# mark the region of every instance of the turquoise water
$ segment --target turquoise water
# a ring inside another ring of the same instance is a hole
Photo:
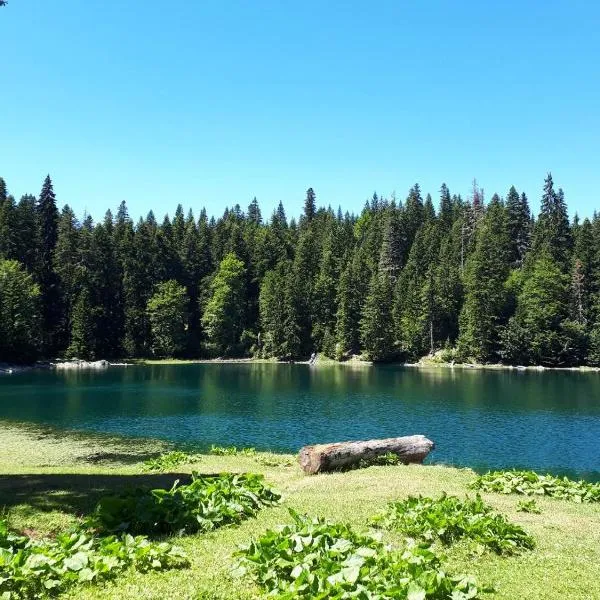
[[[421,370],[391,366],[366,367],[259,364],[193,364],[117,367],[102,371],[37,371],[0,377],[0,419],[49,425],[60,428],[113,433],[128,436],[154,437],[207,447],[212,444],[244,446],[292,452],[309,443],[395,436],[422,433],[437,443],[429,462],[454,464],[478,469],[523,467],[600,479],[600,375],[595,373],[492,371],[437,369]]]

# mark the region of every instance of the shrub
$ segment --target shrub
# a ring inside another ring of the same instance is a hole
[[[558,478],[551,475],[541,475],[532,471],[509,470],[490,472],[477,478],[469,485],[473,489],[504,494],[541,495],[564,499],[579,503],[587,503],[600,502],[600,483],[590,483],[582,480],[574,481],[566,477]]]
[[[271,530],[236,553],[240,557],[236,572],[239,576],[248,574],[272,596],[290,600],[298,598],[321,598],[325,599],[358,598],[405,599],[412,600],[441,599],[464,600],[477,597],[478,590],[472,577],[464,576],[451,577],[444,572],[436,555],[427,548],[414,546],[401,551],[390,550],[374,537],[355,533],[348,525],[300,516],[290,509],[294,522],[276,531]]]
[[[146,571],[185,567],[189,563],[181,550],[168,543],[152,543],[143,537],[121,536],[97,537],[87,532],[79,531],[59,535],[53,540],[36,540],[10,533],[6,520],[0,520],[0,598],[8,600],[42,598],[59,593],[77,584],[86,584],[100,582],[114,577],[127,568],[133,568],[139,571]]]
[[[537,514],[541,514],[541,510],[534,499],[528,500],[522,500],[518,502],[517,506],[517,510],[520,512],[530,513]]]
[[[165,471],[174,468],[183,464],[190,464],[200,462],[200,456],[194,454],[190,454],[180,451],[172,451],[167,453],[162,454],[158,457],[149,459],[144,462],[142,468],[145,471]]]
[[[478,496],[474,499],[461,500],[457,497],[444,495],[438,499],[411,496],[405,500],[390,503],[385,511],[373,519],[373,525],[401,532],[408,537],[430,543],[438,539],[445,545],[450,545],[463,538],[468,538],[500,554],[513,554],[522,549],[530,549],[534,547],[534,541],[521,527],[508,521],[504,516],[496,513]]]
[[[99,531],[111,533],[123,531],[136,534],[158,535],[180,532],[192,533],[198,531],[207,531],[231,524],[236,524],[254,515],[262,507],[276,504],[280,499],[280,495],[265,484],[262,476],[254,474],[223,474],[215,476],[203,476],[194,473],[189,485],[179,485],[178,481],[170,490],[164,489],[145,490],[141,489],[126,491],[118,495],[103,497],[88,520],[88,524]]]

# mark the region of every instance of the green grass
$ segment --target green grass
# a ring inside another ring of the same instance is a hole
[[[36,537],[57,533],[81,521],[92,510],[101,497],[132,486],[170,487],[176,479],[187,482],[193,469],[208,474],[226,471],[260,473],[284,495],[281,505],[265,508],[241,525],[178,538],[175,543],[188,553],[190,569],[148,573],[126,572],[108,584],[75,589],[61,598],[132,600],[168,598],[175,599],[237,600],[266,597],[249,579],[237,580],[231,573],[238,548],[279,525],[293,522],[288,509],[337,522],[348,523],[355,531],[367,533],[369,519],[393,501],[419,495],[436,497],[444,493],[464,497],[475,474],[471,470],[434,466],[379,466],[339,473],[309,477],[302,474],[291,455],[203,455],[199,463],[177,465],[172,472],[147,473],[143,469],[144,461],[173,449],[169,444],[144,440],[132,442],[110,437],[63,434],[32,427],[0,425],[0,511],[5,511],[12,527]],[[491,553],[477,554],[469,543],[437,548],[449,573],[472,573],[480,585],[492,584],[496,590],[489,600],[552,599],[587,600],[600,597],[600,579],[597,566],[600,562],[600,504],[580,504],[544,496],[535,497],[543,515],[518,511],[519,496],[481,493],[485,502],[531,534],[537,544],[534,550],[517,556],[503,557]],[[385,543],[400,543],[402,535],[396,532],[384,532]]]

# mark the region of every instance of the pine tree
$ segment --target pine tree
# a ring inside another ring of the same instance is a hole
[[[385,273],[374,273],[370,281],[369,290],[362,313],[360,325],[361,342],[365,355],[372,361],[379,362],[391,360],[395,355],[394,332],[392,313],[393,289],[389,276]]]
[[[452,226],[454,218],[454,212],[453,205],[448,187],[445,183],[443,183],[440,190],[440,199],[439,218],[440,226],[444,232],[449,232]]]
[[[354,266],[354,261],[349,260],[341,275],[337,293],[336,334],[335,359],[342,360],[358,353],[360,346],[359,332],[361,312],[361,298],[358,289],[359,285]]]
[[[91,302],[89,289],[87,283],[85,283],[78,295],[73,307],[71,329],[70,343],[66,353],[70,358],[78,358],[84,360],[92,360],[96,358],[95,345],[95,340],[97,331],[95,321],[95,313]]]
[[[434,258],[439,252],[439,231],[435,222],[428,222],[417,233],[405,267],[395,288],[394,299],[393,319],[401,350],[408,358],[415,359],[419,358],[428,352],[431,347],[431,331],[437,325],[432,321],[438,318],[438,308],[431,305],[435,298],[432,294],[434,289],[425,291],[425,285],[432,286],[433,272],[429,272]],[[428,300],[424,305],[424,298]]]
[[[62,312],[60,321],[57,325],[57,332],[58,346],[62,349],[67,348],[71,334],[73,310],[79,296],[85,272],[85,260],[88,258],[84,255],[79,222],[78,224],[75,214],[69,206],[65,205],[61,212],[57,228],[57,243],[53,254],[54,270],[60,283]]]
[[[519,267],[523,264],[525,256],[531,245],[531,216],[527,198],[524,192],[520,197],[514,186],[511,186],[506,199],[506,205],[509,235],[511,247],[510,250],[510,256],[511,264],[515,267]]]
[[[14,260],[18,258],[18,248],[17,233],[18,229],[17,216],[17,211],[13,196],[7,196],[0,205],[0,258]]]
[[[555,192],[552,176],[549,172],[546,178],[542,197],[540,214],[534,228],[533,239],[533,251],[536,257],[546,252],[551,258],[555,259],[564,271],[568,268],[572,244],[572,239],[566,205],[562,190]]]
[[[313,317],[312,338],[317,348],[328,356],[333,357],[335,352],[336,296],[336,288],[339,277],[339,256],[340,252],[337,246],[338,240],[338,227],[336,223],[330,227],[322,250],[319,271],[315,281],[313,307]]]
[[[247,214],[248,220],[251,224],[258,226],[262,225],[262,217],[259,205],[256,197],[254,197],[248,208]]]
[[[1,176],[0,179],[0,207],[6,200],[8,196],[7,186],[5,181]]]
[[[34,273],[37,261],[38,235],[36,213],[36,198],[32,195],[27,194],[22,197],[17,205],[15,218],[18,226],[15,232],[15,245],[16,259],[23,264],[30,273]]]
[[[378,269],[380,273],[386,273],[390,278],[392,282],[396,281],[399,274],[405,261],[405,254],[407,243],[406,236],[401,222],[399,213],[396,208],[392,206],[387,212],[383,230],[383,236],[379,259]]]
[[[460,316],[460,334],[458,342],[459,354],[465,359],[472,359],[478,362],[488,362],[496,359],[499,343],[499,335],[506,304],[504,283],[508,275],[510,262],[510,242],[506,210],[496,195],[491,202],[476,235],[475,249],[467,261],[464,278],[465,300]]]
[[[314,191],[312,187],[307,189],[305,202],[304,207],[304,212],[303,216],[304,218],[304,222],[308,224],[313,220],[316,214],[316,196]]]
[[[60,300],[59,282],[53,268],[53,256],[58,236],[58,211],[56,205],[56,200],[51,179],[48,174],[44,182],[38,200],[37,209],[39,233],[38,237],[40,245],[37,266],[37,277],[40,285],[41,293],[42,337],[42,345],[44,353],[54,353],[59,350],[60,328],[63,317],[63,312]]]
[[[286,353],[284,349],[285,343],[285,333],[284,329],[286,316],[285,293],[286,274],[290,269],[290,263],[280,263],[277,268],[267,272],[261,284],[259,301],[261,334],[259,341],[259,351],[263,357],[283,357]]]

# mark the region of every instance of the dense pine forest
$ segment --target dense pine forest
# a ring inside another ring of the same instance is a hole
[[[179,207],[159,223],[152,212],[134,224],[124,203],[97,224],[87,215],[80,221],[68,205],[59,211],[51,177],[46,177],[39,196],[25,195],[17,203],[0,177],[0,361],[26,362],[45,357],[111,358],[126,357],[272,357],[285,360],[303,359],[315,351],[342,361],[356,355],[376,361],[413,361],[431,353],[441,360],[563,366],[600,364],[600,218],[569,221],[564,194],[548,175],[543,185],[540,214],[534,220],[526,195],[511,187],[504,199],[495,193],[487,203],[475,181],[468,199],[452,194],[443,183],[436,203],[415,184],[404,200],[372,196],[359,215],[318,207],[314,191],[308,188],[302,216],[288,220],[282,203],[270,217],[264,219],[255,198],[245,211],[236,204],[217,219]]]

